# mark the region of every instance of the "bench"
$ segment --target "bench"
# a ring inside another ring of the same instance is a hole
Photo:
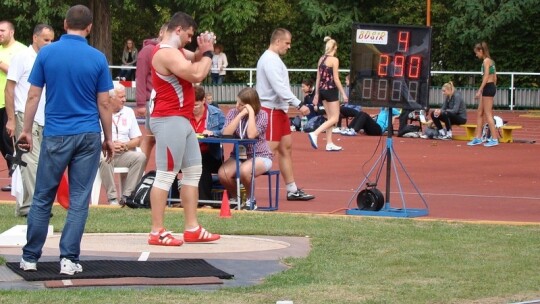
[[[502,130],[500,140],[498,141],[508,143],[513,142],[512,131],[517,129],[521,129],[522,127],[523,126],[511,125],[503,125],[500,129]],[[460,127],[464,127],[467,134],[463,135],[457,135],[453,136],[454,139],[459,140],[464,140],[468,141],[472,140],[475,136],[476,129],[477,125],[475,124],[462,124],[464,125],[459,125]]]

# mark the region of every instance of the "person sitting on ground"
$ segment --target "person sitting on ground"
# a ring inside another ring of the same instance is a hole
[[[302,82],[301,87],[302,93],[303,91],[304,97],[303,104],[307,106],[309,108],[310,112],[310,113],[306,116],[308,120],[318,115],[319,115],[318,110],[318,108],[315,108],[313,104],[314,93],[313,86],[313,80],[309,79],[304,79]]]
[[[383,134],[387,131],[388,123],[388,108],[382,107],[379,113],[374,118],[365,112],[361,111],[359,113],[352,121],[349,126],[354,130],[355,134],[347,134],[350,135],[355,135],[361,131],[359,130],[363,130],[366,135],[379,136]],[[392,107],[392,124],[399,117],[400,113],[398,109]]]
[[[134,111],[130,108],[124,106],[126,99],[125,87],[117,82],[113,89],[109,91],[110,103],[113,112],[112,121],[112,137],[114,145],[114,156],[110,162],[107,161],[103,158],[101,158],[99,171],[102,181],[107,193],[108,203],[111,205],[118,205],[117,194],[114,178],[114,167],[128,167],[129,169],[122,190],[120,202],[122,206],[130,199],[145,169],[146,159],[144,153],[135,150],[139,145],[142,134],[137,122]]]
[[[340,110],[340,115],[336,127],[331,131],[334,133],[340,133],[343,135],[356,135],[356,133],[353,129],[349,127],[349,119],[353,119],[355,117],[360,113],[362,109],[360,105],[355,105],[348,103],[350,102],[346,102],[341,105]],[[348,73],[345,78],[345,85],[344,89],[347,96],[349,96],[350,88],[350,76]],[[342,126],[342,120],[346,118],[346,126],[344,129]]]
[[[257,143],[240,147],[238,158],[243,161],[240,166],[240,180],[246,190],[248,198],[251,198],[252,192],[251,191],[252,179],[266,172],[271,169],[273,155],[265,138],[266,130],[268,123],[268,117],[267,112],[261,110],[261,105],[257,91],[252,88],[245,88],[238,93],[236,107],[232,109],[227,113],[223,135],[233,135],[237,138],[242,138],[257,139]],[[237,197],[236,170],[236,158],[233,150],[230,158],[220,167],[218,174],[221,183],[227,191],[230,197]],[[246,206],[256,208],[255,202],[248,199]],[[255,156],[255,168],[252,167],[254,154]],[[254,172],[254,176],[252,178],[252,172]]]
[[[456,91],[452,81],[451,81],[442,85],[442,93],[445,99],[441,108],[433,111],[431,117],[438,130],[439,134],[438,138],[446,140],[452,139],[452,124],[456,124],[458,125],[465,124],[467,120],[466,105],[460,93]],[[441,122],[444,122],[445,127],[444,129]]]
[[[205,101],[205,92],[202,86],[195,86],[195,104],[193,112],[194,116],[190,121],[193,128],[197,134],[220,137],[222,133],[222,129],[225,122],[225,117],[222,111],[218,107],[208,105]],[[202,159],[202,171],[199,183],[199,200],[212,200],[212,185],[213,187],[212,173],[217,173],[222,163],[222,152],[219,144],[215,144],[199,143]]]
[[[359,105],[354,105],[347,102],[340,106],[340,117],[335,128],[331,131],[334,133],[339,133],[343,135],[356,135],[356,131],[352,128],[350,122],[348,121],[351,117],[353,119],[357,116],[362,112],[362,107]],[[342,128],[342,121],[344,118],[346,121],[346,126]]]

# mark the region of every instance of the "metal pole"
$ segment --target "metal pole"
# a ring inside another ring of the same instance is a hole
[[[391,180],[392,162],[392,158],[391,151],[393,147],[392,146],[393,125],[392,124],[392,107],[388,107],[387,124],[387,140],[386,149],[387,157],[386,162],[387,160],[386,181],[386,193],[385,197],[386,199],[386,203],[390,203],[390,194]]]
[[[514,74],[511,74],[511,78],[510,93],[510,110],[513,110],[514,108],[514,103],[515,105],[514,98],[514,89],[515,91],[514,82]]]

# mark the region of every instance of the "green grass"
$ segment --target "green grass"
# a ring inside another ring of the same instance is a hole
[[[507,303],[540,298],[540,225],[496,225],[402,219],[373,218],[354,216],[299,215],[278,213],[247,212],[235,213],[231,219],[221,219],[216,212],[200,212],[200,221],[212,232],[236,235],[269,235],[309,237],[313,246],[307,258],[289,258],[283,261],[292,267],[288,270],[267,278],[260,285],[240,288],[226,288],[216,291],[201,291],[173,288],[131,289],[93,288],[28,291],[24,290],[0,291],[0,303],[150,303],[274,303],[278,300],[289,299],[296,303]],[[92,208],[86,227],[86,232],[148,232],[150,223],[148,210]],[[13,205],[0,204],[0,232],[16,224],[24,224],[24,219],[13,218]],[[168,228],[178,231],[182,225],[182,213],[175,209],[168,209],[166,219]],[[65,216],[65,210],[55,206],[52,222],[56,231],[60,232]]]

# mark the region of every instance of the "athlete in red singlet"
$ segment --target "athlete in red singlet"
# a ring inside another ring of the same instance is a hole
[[[211,234],[199,225],[197,218],[198,192],[198,185],[202,169],[200,151],[196,135],[190,123],[193,113],[195,98],[193,84],[204,80],[210,71],[214,38],[213,34],[204,33],[197,37],[198,51],[194,53],[184,50],[184,46],[190,43],[197,26],[191,16],[178,11],[170,20],[162,41],[155,49],[152,61],[152,78],[154,89],[156,93],[150,119],[150,129],[156,138],[156,176],[150,195],[152,219],[152,229],[148,241],[149,245],[179,246],[186,242],[208,242],[217,240],[221,237],[216,234]],[[169,190],[180,169],[182,172],[181,189],[181,199],[183,204],[185,217],[183,241],[174,237],[171,233],[164,228],[163,218]]]

